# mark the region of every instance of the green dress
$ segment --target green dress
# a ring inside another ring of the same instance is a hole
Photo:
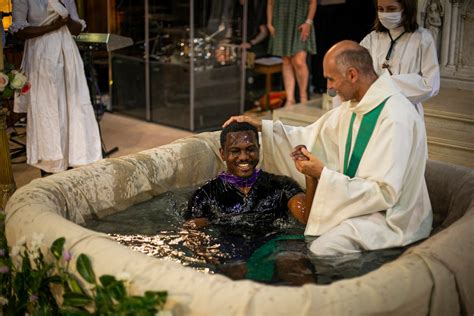
[[[311,54],[316,54],[316,44],[314,30],[313,26],[311,29],[309,38],[304,42],[300,40],[300,32],[297,28],[306,21],[310,0],[274,0],[273,9],[273,20],[272,22],[275,29],[275,36],[270,38],[269,49],[269,54],[277,56],[292,56],[301,51],[305,51]]]

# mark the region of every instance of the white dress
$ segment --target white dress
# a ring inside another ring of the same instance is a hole
[[[440,74],[439,65],[435,43],[431,34],[428,30],[420,27],[413,33],[407,32],[396,41],[388,63],[392,74],[392,78],[400,88],[403,93],[412,103],[416,105],[419,112],[424,113],[420,103],[438,94],[440,86]],[[388,71],[382,67],[389,49],[391,41],[389,35],[385,32],[380,32],[372,31],[362,40],[360,44],[368,49],[373,59],[374,69],[378,75]],[[392,38],[395,39],[404,31],[403,26],[391,31]]]
[[[263,121],[262,130],[262,145],[263,155],[262,168],[269,172],[288,175],[304,185],[304,176],[296,170],[293,162],[289,156],[295,145],[303,144],[325,164],[316,191],[305,234],[318,237],[309,248],[318,255],[331,255],[366,250],[380,249],[406,245],[427,237],[431,231],[432,211],[424,176],[427,153],[426,135],[422,118],[418,115],[412,103],[403,96],[389,75],[385,73],[373,84],[359,103],[349,101],[330,111],[313,124],[305,127],[284,126],[281,122]],[[373,109],[389,96],[381,113],[354,178],[350,178],[342,173],[343,168],[346,140],[352,113],[357,113],[353,128],[352,149],[360,126],[362,115]]]
[[[15,96],[14,112],[27,112],[27,163],[49,172],[60,172],[68,168],[92,163],[102,158],[100,135],[91,102],[82,60],[74,40],[67,27],[63,26],[59,29],[35,38],[26,40],[22,65],[22,69],[26,74],[31,85],[31,89],[28,94]],[[71,18],[81,23],[85,28],[85,23],[78,18],[77,12],[74,0],[67,0],[63,2],[64,6],[56,0],[13,0],[13,22],[9,32],[14,33],[28,26],[37,26],[49,24],[60,16],[65,17],[69,14]]]

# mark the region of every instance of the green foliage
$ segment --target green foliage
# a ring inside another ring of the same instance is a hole
[[[167,291],[158,292],[152,291],[147,292],[142,296],[130,296],[127,291],[127,282],[110,275],[101,275],[97,281],[90,259],[85,254],[78,254],[76,261],[76,268],[80,277],[68,271],[71,258],[71,254],[64,250],[65,238],[57,238],[48,250],[49,255],[44,255],[40,248],[42,239],[42,235],[34,234],[30,242],[20,241],[12,249],[8,248],[4,230],[4,213],[0,212],[0,315],[43,315],[65,315],[69,316],[92,315],[155,315],[158,311],[162,310],[167,299]],[[52,257],[52,262],[47,261],[48,257]],[[56,297],[52,290],[54,286]]]

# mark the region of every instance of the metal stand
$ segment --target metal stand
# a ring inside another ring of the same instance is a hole
[[[81,50],[87,81],[88,86],[90,95],[91,102],[94,110],[96,120],[98,125],[101,142],[102,153],[103,159],[108,157],[119,150],[119,147],[114,147],[108,151],[105,145],[102,135],[100,124],[101,120],[106,108],[102,100],[102,95],[99,88],[98,83],[96,70],[95,70],[93,61],[92,50]]]

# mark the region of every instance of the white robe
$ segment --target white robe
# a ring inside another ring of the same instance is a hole
[[[373,84],[359,103],[347,102],[327,113],[316,122],[306,127],[285,126],[281,122],[263,121],[262,132],[263,168],[269,172],[289,175],[304,186],[304,176],[297,171],[292,160],[289,156],[295,145],[303,144],[325,164],[315,195],[305,232],[306,235],[316,236],[324,235],[314,241],[311,250],[318,254],[331,254],[347,253],[362,250],[372,250],[406,245],[428,236],[431,230],[432,218],[432,211],[424,176],[425,166],[427,158],[427,146],[424,124],[411,103],[400,92],[389,75],[385,73]],[[374,108],[390,95],[381,113],[354,178],[350,178],[342,173],[344,161],[345,147],[351,115],[354,111],[357,115],[353,127],[352,149],[356,138],[362,116]]]
[[[431,34],[428,30],[420,27],[413,33],[406,33],[396,41],[389,62],[392,77],[403,93],[413,104],[417,105],[418,111],[423,113],[421,103],[429,98],[438,94],[440,86],[440,74],[439,65],[435,43]],[[374,69],[378,75],[388,71],[382,67],[385,61],[386,55],[390,46],[390,38],[386,32],[380,32],[372,31],[362,40],[360,44],[368,49],[373,59]],[[391,31],[392,38],[395,39],[403,32],[403,26]]]
[[[65,170],[70,166],[74,167],[91,163],[102,158],[99,130],[91,103],[82,60],[74,40],[67,27],[64,26],[57,30],[38,37],[26,40],[22,65],[22,69],[26,74],[31,85],[31,90],[27,95],[15,96],[15,112],[27,112],[27,163],[49,172],[59,172]],[[73,19],[78,19],[76,9],[73,0],[68,0],[65,7],[56,0],[13,0],[13,23],[10,31],[15,32],[27,26],[36,26],[49,24],[59,16],[66,17],[69,13]],[[78,21],[84,26],[83,21]]]

